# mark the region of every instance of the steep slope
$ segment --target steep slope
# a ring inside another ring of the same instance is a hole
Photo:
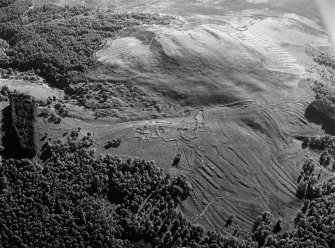
[[[269,1],[271,5],[263,3],[246,3],[239,5],[239,1],[225,1],[221,3],[210,1],[173,2],[147,1],[140,2],[124,1],[115,3],[118,10],[142,10],[150,6],[150,10],[176,14],[185,12],[185,19],[179,18],[172,24],[166,27],[153,25],[123,30],[117,36],[107,40],[104,48],[96,53],[96,59],[102,63],[91,69],[85,79],[92,82],[117,87],[122,83],[136,87],[166,105],[174,105],[177,110],[172,117],[157,116],[153,119],[137,120],[131,121],[125,118],[95,120],[87,118],[89,110],[76,106],[70,106],[70,117],[65,117],[59,125],[50,124],[40,117],[38,125],[39,138],[43,139],[46,130],[54,137],[60,137],[70,129],[81,127],[83,131],[92,133],[96,141],[97,153],[111,153],[124,157],[130,156],[156,160],[163,169],[174,177],[183,173],[191,183],[193,190],[190,197],[179,207],[192,223],[215,229],[222,233],[231,234],[238,225],[244,235],[250,232],[254,218],[264,210],[271,210],[276,217],[282,217],[286,230],[302,203],[295,198],[296,179],[301,169],[300,162],[308,155],[318,158],[313,151],[302,151],[300,142],[293,137],[302,133],[322,133],[319,127],[309,123],[304,116],[306,107],[315,97],[305,79],[311,75],[310,68],[314,63],[306,51],[308,46],[329,46],[328,38],[318,21],[294,14],[286,14],[272,8],[277,1]],[[111,150],[106,149],[106,143],[120,138],[122,142]],[[225,229],[225,222],[233,213],[236,217],[233,226]],[[172,166],[172,159],[181,153],[179,167]],[[120,87],[114,94],[130,93]],[[125,102],[124,109],[129,112],[131,103]],[[254,6],[253,10],[236,11],[250,6]],[[60,4],[73,3],[77,1],[61,1]]]
[[[121,80],[133,80],[151,91],[157,92],[161,95],[168,97],[186,105],[207,105],[217,103],[224,103],[244,99],[248,93],[260,91],[264,88],[266,77],[269,73],[260,67],[260,62],[250,54],[247,48],[237,42],[226,30],[209,26],[204,26],[191,30],[177,30],[173,28],[164,29],[152,27],[147,31],[138,31],[127,37],[108,42],[106,48],[97,53],[98,60],[110,67],[114,78]],[[252,74],[245,75],[252,70]]]
[[[105,136],[105,126],[95,133],[102,144],[110,137],[121,137],[125,140],[120,147],[113,150],[116,154],[135,156],[164,161],[163,167],[173,175],[184,174],[192,181],[193,192],[181,209],[195,223],[218,229],[224,233],[232,233],[234,229],[224,228],[225,222],[232,213],[236,216],[238,224],[245,233],[249,231],[255,217],[265,210],[270,210],[278,217],[284,218],[285,228],[290,228],[289,223],[302,203],[295,197],[296,179],[301,169],[300,163],[308,155],[315,157],[314,153],[302,150],[299,142],[294,139],[294,135],[301,133],[322,133],[313,124],[309,124],[304,115],[306,106],[313,100],[314,95],[308,84],[304,79],[312,75],[309,71],[314,62],[307,55],[307,46],[329,46],[328,38],[323,29],[316,21],[295,15],[285,15],[273,17],[260,16],[260,12],[244,11],[243,13],[223,17],[224,24],[211,24],[212,18],[204,18],[201,25],[187,22],[181,26],[171,26],[167,28],[147,27],[126,33],[117,39],[109,40],[105,48],[97,53],[97,58],[107,66],[106,76],[124,80],[131,80],[157,97],[181,104],[197,110],[193,116],[137,122],[121,127],[116,127],[110,135]],[[171,167],[173,157],[179,152],[182,156],[180,167]]]

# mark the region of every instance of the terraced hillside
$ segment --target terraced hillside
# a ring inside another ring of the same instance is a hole
[[[329,46],[328,38],[319,23],[295,14],[287,15],[267,16],[272,12],[246,11],[223,17],[221,26],[212,20],[217,17],[203,17],[201,25],[187,22],[181,26],[171,26],[167,28],[154,27],[144,28],[128,33],[117,39],[109,40],[105,48],[97,53],[97,58],[111,69],[105,76],[135,81],[142,87],[157,96],[196,110],[191,116],[137,122],[127,125],[116,126],[108,137],[104,131],[108,128],[103,126],[94,132],[101,145],[113,137],[121,137],[124,141],[112,152],[124,156],[135,156],[164,161],[165,170],[173,174],[184,174],[192,181],[193,193],[181,209],[194,222],[220,230],[224,233],[232,233],[234,228],[225,228],[225,222],[232,213],[236,216],[238,224],[246,234],[253,222],[255,216],[268,209],[277,216],[284,218],[284,225],[289,229],[290,222],[301,203],[295,198],[296,180],[301,169],[299,165],[306,156],[316,156],[301,149],[299,141],[294,140],[294,135],[306,133],[322,133],[305,119],[305,108],[312,100],[314,95],[305,79],[311,75],[309,71],[314,62],[308,57],[306,46]],[[182,155],[180,164],[178,168],[171,167],[172,160],[178,153]]]
[[[319,21],[310,12],[303,14],[301,9],[292,9],[292,13],[283,13],[283,8],[273,9],[277,1],[247,1],[240,5],[233,1],[214,2],[210,1],[194,1],[190,3],[175,1],[111,2],[99,1],[102,7],[115,7],[118,11],[146,9],[150,4],[149,10],[172,14],[184,14],[165,26],[148,23],[124,29],[104,39],[105,45],[88,58],[98,61],[83,70],[78,84],[73,83],[56,97],[66,104],[69,113],[57,124],[48,122],[45,118],[38,118],[37,130],[39,141],[51,137],[67,136],[71,131],[80,127],[82,133],[91,133],[98,154],[110,153],[124,158],[137,157],[158,161],[158,165],[174,178],[183,174],[192,186],[190,196],[177,208],[194,224],[199,224],[208,229],[216,229],[219,233],[232,235],[237,228],[243,237],[249,235],[256,217],[264,211],[271,211],[276,219],[283,218],[283,230],[290,230],[293,225],[292,220],[301,208],[302,201],[296,197],[297,181],[304,159],[308,156],[317,160],[318,152],[300,147],[302,142],[294,138],[306,135],[323,134],[323,129],[305,119],[305,109],[314,99],[315,95],[307,78],[315,76],[312,67],[316,65],[308,52],[311,47],[329,46],[328,37]],[[100,104],[100,112],[109,111],[109,115],[96,117],[96,108],[88,106],[91,102]],[[320,175],[326,179],[332,172],[325,168]],[[179,166],[172,166],[174,158],[180,156]],[[57,100],[50,100],[50,109],[56,108]],[[59,5],[79,3],[75,1],[60,1]],[[233,225],[225,225],[231,216],[235,216]],[[72,88],[82,92],[76,94],[69,94]],[[44,146],[41,141],[37,148]]]

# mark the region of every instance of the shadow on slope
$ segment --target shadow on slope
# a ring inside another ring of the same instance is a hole
[[[274,79],[273,74],[264,68],[261,63],[262,55],[242,44],[232,36],[222,27],[211,25],[203,25],[194,29],[182,30],[174,27],[168,28],[153,27],[143,30],[133,31],[126,36],[115,40],[109,40],[106,47],[97,53],[98,60],[105,65],[107,77],[111,77],[127,81],[134,81],[147,90],[157,95],[177,102],[183,105],[188,105],[192,106],[221,104],[248,99],[250,95],[258,92],[288,87],[283,78]]]
[[[1,128],[2,132],[2,144],[4,147],[3,156],[7,158],[18,158],[16,159],[24,158],[22,153],[20,153],[20,145],[18,140],[16,137],[14,128],[12,124],[12,122],[11,111],[10,106],[8,106],[2,110],[2,124]]]
[[[314,103],[314,102],[307,107],[305,112],[305,116],[308,120],[309,121],[318,125],[321,125],[322,130],[324,130],[326,134],[335,135],[335,120],[329,117],[325,114],[318,110]]]

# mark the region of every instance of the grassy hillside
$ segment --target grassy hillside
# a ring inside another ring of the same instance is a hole
[[[258,6],[253,10],[247,10],[227,16],[211,16],[222,11],[218,9],[206,16],[194,16],[184,22],[171,22],[171,18],[153,14],[123,13],[85,7],[35,6],[15,20],[0,24],[0,38],[6,41],[0,61],[7,79],[0,79],[0,84],[30,92],[41,100],[35,125],[37,137],[33,143],[34,126],[30,124],[34,103],[23,97],[11,102],[10,112],[22,145],[36,143],[37,155],[34,161],[3,158],[0,168],[0,224],[0,247],[58,247],[62,244],[68,247],[199,247],[203,248],[228,247],[252,248],[261,247],[334,246],[332,223],[334,181],[331,177],[334,157],[332,138],[312,138],[301,148],[302,141],[294,139],[323,132],[304,116],[306,107],[315,97],[310,85],[311,69],[320,59],[307,55],[306,46],[328,45],[328,38],[316,21],[299,16],[274,13],[270,10],[258,11],[266,5],[248,2],[246,6]],[[30,84],[10,80],[26,75],[14,70],[32,70],[27,74],[38,79]],[[189,7],[197,13],[207,13],[216,3],[206,5]],[[50,121],[49,114],[66,111],[61,121]],[[122,8],[137,9],[132,1],[123,1]],[[328,90],[319,90],[322,99],[332,100]],[[43,76],[47,82],[61,90],[51,89],[34,74]],[[235,10],[241,7],[236,1],[224,1],[228,6],[233,4]],[[168,1],[161,5],[168,8]],[[76,1],[64,1],[75,5]],[[327,61],[325,68],[332,67]],[[333,102],[328,108],[332,112]]]
[[[78,76],[89,68],[95,64],[93,56],[95,52],[102,48],[104,42],[104,38],[110,37],[114,37],[117,32],[124,29],[145,24],[167,24],[170,19],[148,14],[117,14],[104,12],[100,14],[93,10],[82,7],[60,7],[52,5],[47,5],[30,10],[25,15],[21,14],[20,23],[15,21],[0,24],[0,38],[7,41],[10,45],[5,58],[1,58],[0,62],[0,66],[6,68],[12,67],[21,70],[27,70],[34,69],[37,74],[44,77],[55,86],[59,87],[63,87],[68,85],[72,82],[79,80]],[[9,13],[13,19],[16,15]],[[19,1],[13,3],[20,4]]]
[[[321,193],[309,199],[294,219],[295,230],[278,234],[282,230],[281,222],[273,219],[271,213],[265,212],[254,223],[250,239],[246,240],[239,239],[239,230],[236,226],[233,236],[224,237],[216,231],[206,231],[200,226],[194,225],[178,211],[178,207],[190,195],[192,188],[185,177],[166,175],[153,162],[139,159],[123,161],[110,155],[95,157],[91,135],[82,135],[78,130],[72,130],[64,140],[46,141],[42,149],[43,166],[29,160],[4,159],[0,165],[0,222],[2,229],[0,233],[0,243],[2,247],[40,247],[65,245],[69,247],[138,247],[138,242],[158,247],[224,247],[241,248],[264,247],[296,247],[297,244],[315,247],[333,247],[334,241],[331,225],[334,203],[333,199],[334,187],[334,178],[322,184],[314,183],[308,186],[313,190],[317,190]],[[226,227],[230,226],[236,221],[234,215],[227,218]]]
[[[163,175],[162,171],[152,162],[139,159],[125,162],[115,157],[109,155],[96,157],[92,148],[92,139],[88,135],[78,139],[78,131],[72,131],[65,141],[47,141],[43,148],[43,157],[47,161],[42,167],[28,160],[3,160],[0,169],[1,186],[0,191],[0,205],[2,210],[0,216],[2,230],[0,238],[1,247],[18,247],[27,246],[40,247],[65,245],[69,247],[136,247],[138,240],[159,247],[185,246],[193,244],[214,247],[220,244],[227,248],[229,244],[235,247],[252,247],[244,242],[236,239],[223,237],[214,232],[205,232],[201,227],[192,225],[176,208],[189,195],[191,188],[183,177],[172,178],[168,175]]]

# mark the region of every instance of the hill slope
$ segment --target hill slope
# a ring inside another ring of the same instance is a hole
[[[194,3],[184,19],[176,18],[168,25],[163,26],[155,25],[157,16],[134,14],[129,15],[132,21],[130,27],[124,30],[120,27],[125,23],[122,14],[100,15],[94,12],[84,12],[68,19],[56,15],[49,23],[57,27],[59,22],[68,27],[87,27],[98,18],[100,22],[89,31],[98,35],[97,44],[88,42],[88,55],[79,53],[81,41],[71,48],[79,57],[87,59],[88,63],[81,67],[77,76],[66,82],[70,87],[65,89],[66,96],[62,99],[70,114],[63,118],[60,124],[49,123],[45,118],[38,118],[37,130],[40,140],[45,139],[45,131],[52,137],[58,138],[79,126],[85,132],[90,132],[94,137],[98,154],[112,153],[121,157],[133,156],[158,161],[160,166],[174,178],[183,174],[192,185],[190,196],[178,207],[193,224],[201,224],[207,229],[215,229],[224,234],[232,234],[239,225],[242,236],[248,236],[256,216],[265,210],[273,211],[275,218],[282,217],[285,230],[292,228],[292,220],[300,209],[302,201],[296,198],[297,178],[301,170],[301,162],[307,155],[318,160],[318,154],[311,150],[304,150],[294,136],[323,133],[321,129],[307,120],[305,116],[305,109],[314,98],[314,93],[306,79],[313,74],[311,67],[316,65],[308,52],[307,46],[329,46],[328,37],[317,21],[294,13],[282,13],[269,5],[250,3],[240,5],[236,4],[235,8],[220,10],[215,3],[199,7]],[[119,6],[120,10],[137,10],[145,7],[126,0]],[[114,22],[120,19],[123,24],[117,26],[117,32],[99,33],[107,21],[108,31]],[[71,61],[71,53],[66,53],[66,59],[71,62],[70,67],[76,72],[79,59]],[[119,145],[110,150],[106,149],[108,142],[120,139]],[[181,158],[178,166],[170,166],[178,153]],[[225,226],[232,213],[236,218],[232,226]],[[160,11],[170,7],[170,1],[160,7],[156,6]],[[63,51],[55,41],[52,48],[58,51]],[[56,59],[53,64],[67,71]],[[44,34],[38,24],[34,32]],[[325,169],[322,175],[326,177],[332,173]],[[108,112],[105,118],[94,114]],[[244,9],[243,6],[255,6],[254,9]],[[50,110],[55,109],[55,103],[50,103]],[[36,25],[28,22],[27,29],[31,32],[30,25]],[[99,103],[92,108],[88,103]],[[45,68],[55,68],[46,63]],[[227,1],[233,6],[235,1]],[[271,9],[263,9],[266,5]],[[39,149],[44,145],[40,142]]]

